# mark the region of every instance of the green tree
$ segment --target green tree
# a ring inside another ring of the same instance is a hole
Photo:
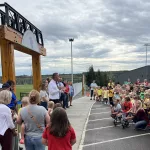
[[[96,80],[95,74],[93,66],[94,65],[90,66],[87,73],[86,74],[86,82],[89,87],[90,85],[93,81],[94,80]]]
[[[102,76],[100,70],[98,69],[99,70],[95,73],[96,77],[96,82],[98,86],[102,86]]]
[[[103,85],[107,86],[109,78],[108,80],[108,76],[106,72],[104,72],[103,77],[103,83],[104,81]]]

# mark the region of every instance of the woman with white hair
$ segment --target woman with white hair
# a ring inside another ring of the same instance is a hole
[[[15,127],[13,123],[11,110],[5,105],[8,105],[9,104],[11,100],[12,94],[11,92],[7,90],[4,90],[0,92],[0,144],[2,148],[2,150],[12,150],[12,143],[13,135],[15,136],[17,135],[15,129]]]

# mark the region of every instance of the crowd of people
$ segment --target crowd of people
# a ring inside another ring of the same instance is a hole
[[[64,109],[69,108],[69,106],[72,106],[72,101],[74,94],[74,89],[72,83],[73,82],[63,81],[62,82],[62,78],[58,76],[60,75],[58,73],[54,73],[51,80],[48,78],[44,81],[41,87],[40,94],[41,101],[41,105],[44,106],[47,110],[48,108],[48,102],[51,101],[55,103],[53,104],[60,103],[61,103]]]
[[[135,125],[135,129],[138,130],[145,130],[148,125],[149,125],[150,115],[150,87],[148,82],[145,78],[144,82],[140,82],[138,78],[136,83],[132,83],[129,78],[128,81],[121,85],[119,83],[115,84],[110,80],[110,81],[107,86],[101,87],[96,85],[95,80],[91,85],[91,101],[92,99],[92,98],[97,101],[103,102],[105,105],[109,105],[111,109],[111,116],[114,120],[114,124],[117,125],[117,122],[121,124],[123,128],[128,127],[130,126],[130,122]]]
[[[21,136],[20,143],[25,145],[26,150],[44,150],[47,145],[49,150],[63,150],[61,149],[71,150],[73,145],[76,143],[76,137],[75,132],[70,123],[67,116],[65,109],[72,105],[72,99],[74,94],[74,90],[71,82],[66,82],[68,81],[63,82],[58,73],[54,73],[51,80],[48,78],[41,84],[41,88],[40,92],[33,90],[29,93],[29,95],[22,98],[21,103],[21,108],[18,108],[16,96],[14,92],[15,86],[15,82],[10,80],[3,84],[0,90],[0,132],[0,144],[3,150],[13,150],[13,136],[17,136],[19,134],[16,130],[15,124],[19,125],[21,132]]]
[[[17,136],[19,134],[16,130],[15,124],[19,125],[21,133],[20,143],[25,144],[26,150],[44,150],[47,145],[49,150],[63,150],[61,149],[72,150],[72,145],[76,143],[76,137],[75,132],[70,123],[67,116],[65,109],[72,105],[72,99],[74,94],[74,90],[71,82],[64,81],[60,78],[58,73],[54,73],[51,80],[48,78],[41,84],[41,88],[40,92],[33,90],[29,93],[29,95],[22,98],[21,103],[21,108],[18,108],[16,96],[14,92],[15,86],[15,82],[10,80],[3,84],[0,90],[0,144],[3,150],[12,150],[12,146],[13,136]],[[115,125],[119,122],[125,127],[129,127],[129,122],[132,121],[135,125],[135,129],[139,130],[144,130],[149,123],[150,117],[150,88],[149,84],[146,79],[141,83],[139,79],[134,84],[129,80],[122,85],[118,84],[120,83],[115,84],[110,80],[107,86],[101,87],[96,84],[94,80],[90,85],[91,91],[91,100],[95,100],[103,103],[110,106],[111,110],[111,116],[114,120]]]

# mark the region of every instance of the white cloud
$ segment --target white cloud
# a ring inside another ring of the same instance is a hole
[[[126,0],[122,1],[116,0],[95,0],[91,1],[83,0],[73,0],[75,1],[67,0],[64,1],[60,0],[38,0],[34,1],[28,0],[5,0],[36,26],[42,30],[44,38],[45,46],[47,50],[47,56],[42,58],[42,74],[48,74],[53,72],[66,73],[71,73],[70,56],[70,45],[68,38],[72,37],[76,39],[73,43],[74,69],[75,73],[87,71],[89,65],[93,64],[96,71],[97,69],[104,70],[125,70],[132,69],[143,66],[145,62],[145,48],[143,44],[150,41],[149,24],[150,26],[149,16],[150,18],[149,8],[150,4],[148,0]],[[30,73],[31,57],[28,56],[19,52],[15,52],[16,68],[17,74],[23,74]],[[0,0],[0,4],[4,2]]]

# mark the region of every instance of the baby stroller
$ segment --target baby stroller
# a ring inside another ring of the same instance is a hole
[[[119,116],[115,114],[113,114],[110,116],[114,119],[113,124],[114,122],[114,126],[116,126],[121,123],[121,121],[122,115]]]
[[[124,129],[129,127],[129,121],[126,119],[124,119],[128,116],[131,116],[133,114],[131,113],[124,113],[126,112],[122,113],[122,121],[121,122],[123,130]]]

